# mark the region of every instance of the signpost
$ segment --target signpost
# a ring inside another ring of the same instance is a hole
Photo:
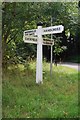
[[[42,29],[42,24],[38,24],[38,29],[36,29],[28,30],[24,31],[23,39],[25,43],[32,43],[37,44],[37,57],[36,72],[36,82],[37,84],[42,83],[43,83],[42,78],[43,78],[42,73],[42,45],[50,45],[54,44],[52,39],[51,39],[47,41],[47,39],[43,39],[42,36],[43,35],[50,34],[63,33],[61,32],[65,29],[64,28],[62,25],[54,26],[43,28]]]
[[[36,83],[42,83],[43,82],[42,79],[42,45],[43,41],[42,36],[42,26],[40,24],[38,27],[37,33],[38,37],[37,46],[37,59],[36,72]]]

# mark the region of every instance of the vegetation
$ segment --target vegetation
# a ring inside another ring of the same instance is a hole
[[[78,56],[72,56],[68,57],[69,58],[65,60],[68,62],[77,63],[80,63],[80,56],[76,55]]]
[[[79,30],[80,32],[79,19],[78,21],[79,17],[78,11],[79,7],[78,6],[78,2],[70,2],[72,3],[66,2],[43,2],[25,2],[27,3],[21,2],[3,2],[2,7],[2,34],[3,42],[2,40],[3,46],[3,65],[4,67],[11,63],[12,64],[14,63],[25,62],[23,61],[29,58],[35,58],[36,56],[36,46],[32,44],[25,44],[23,41],[23,31],[26,30],[33,29],[37,28],[37,23],[40,21],[44,23],[43,27],[46,27],[51,26],[51,17],[52,19],[52,25],[56,25],[63,24],[65,29],[63,33],[59,34],[54,34],[53,37],[55,44],[53,47],[54,59],[57,55],[59,57],[56,57],[59,61],[60,57],[62,60],[63,61],[70,56],[74,55],[74,56],[78,54],[78,50],[80,43]],[[46,51],[49,51],[50,53],[50,48],[47,46],[43,46],[44,54],[44,55],[49,61],[50,57],[47,53],[46,55]],[[50,38],[50,34],[46,37]],[[57,44],[59,40],[60,42],[61,43]],[[62,48],[66,48],[65,50]]]
[[[79,20],[80,14],[79,15],[80,9],[78,5],[78,2],[3,2],[2,5],[2,50],[2,56],[3,62],[2,60],[3,74],[3,89],[2,99],[3,107],[3,118],[57,118],[61,118],[78,117],[78,71],[66,67],[58,66],[53,66],[53,73],[52,77],[50,77],[49,68],[49,63],[44,62],[43,67],[43,80],[44,84],[38,85],[35,84],[35,80],[36,66],[35,62],[33,62],[36,58],[36,49],[37,49],[36,45],[32,44],[25,44],[23,41],[23,32],[24,30],[35,29],[37,28],[37,24],[39,21],[43,22],[43,27],[47,27],[51,26],[51,17],[52,19],[52,25],[58,25],[62,24],[65,28],[63,32],[59,34],[56,34],[52,35],[52,36],[54,40],[53,53],[53,58],[59,60],[63,61],[73,57],[74,59],[74,56],[80,56],[78,49],[80,49],[80,18]],[[48,46],[43,46],[43,54],[44,58],[48,61],[50,60],[50,47]],[[44,37],[51,38],[51,35],[45,35],[47,36],[42,36]],[[76,62],[80,62],[76,57]],[[79,78],[80,76],[80,71],[79,73]]]
[[[78,74],[77,70],[71,69],[66,67],[58,66],[57,67],[53,66],[53,73],[51,78],[50,76],[49,65],[48,63],[44,63],[43,72],[44,70],[43,80],[43,84],[41,85],[36,85],[35,82],[35,62],[33,62],[29,64],[29,68],[28,69],[22,65],[19,64],[18,67],[14,66],[9,66],[8,71],[3,74],[3,118],[73,118],[78,117]]]

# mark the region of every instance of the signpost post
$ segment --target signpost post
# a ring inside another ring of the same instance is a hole
[[[38,40],[37,45],[37,59],[36,72],[36,83],[38,83],[38,84],[43,82],[42,79],[42,45],[43,41],[42,36],[42,24],[38,24],[38,28],[37,33],[38,38],[37,42]]]
[[[54,43],[50,40],[49,40],[45,42],[45,39],[42,38],[42,35],[51,34],[61,33],[64,29],[64,27],[62,25],[54,26],[43,28],[42,29],[42,25],[40,22],[38,25],[38,29],[36,29],[28,30],[24,31],[24,35],[23,38],[24,42],[28,43],[32,43],[37,44],[37,57],[36,72],[36,82],[37,84],[42,83],[43,83],[43,79],[42,81],[43,78],[42,73],[42,45],[51,45]],[[52,58],[52,53],[51,55],[51,60]]]

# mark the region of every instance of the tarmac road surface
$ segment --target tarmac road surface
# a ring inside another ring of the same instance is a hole
[[[76,70],[80,71],[80,64],[75,63],[71,63],[66,62],[58,64],[64,66],[65,66],[76,69]]]

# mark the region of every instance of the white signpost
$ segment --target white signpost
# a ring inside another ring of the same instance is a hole
[[[42,78],[43,78],[42,74],[43,76],[42,71],[42,45],[50,45],[54,44],[53,41],[48,40],[47,42],[47,39],[43,39],[42,36],[42,35],[51,34],[62,33],[63,29],[64,31],[64,26],[61,25],[48,27],[44,28],[42,28],[42,25],[38,25],[38,29],[36,29],[28,30],[24,31],[23,39],[25,43],[32,43],[37,44],[37,57],[36,72],[36,82],[37,84],[42,83],[43,83]]]

